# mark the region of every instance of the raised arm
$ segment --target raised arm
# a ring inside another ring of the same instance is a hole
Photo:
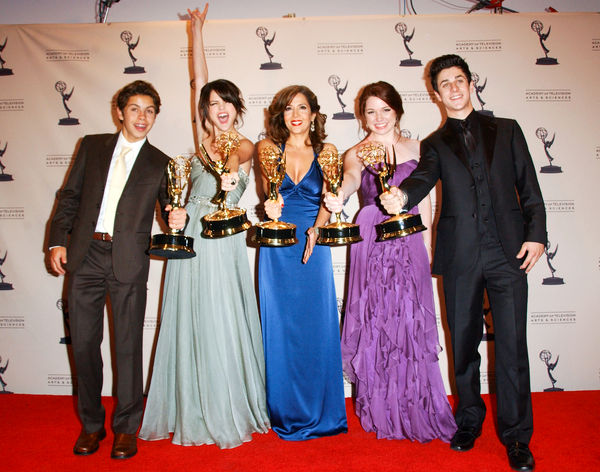
[[[204,132],[199,114],[198,106],[200,98],[200,94],[202,87],[208,82],[208,71],[204,49],[203,34],[203,28],[208,9],[208,4],[207,2],[202,13],[198,9],[192,10],[187,9],[191,19],[192,47],[192,52],[195,96],[194,99],[194,112],[198,142],[202,142],[204,136]]]

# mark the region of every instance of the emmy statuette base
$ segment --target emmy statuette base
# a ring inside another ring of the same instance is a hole
[[[185,259],[197,256],[193,249],[193,238],[180,234],[170,234],[157,234],[152,237],[152,243],[148,254],[169,259]]]
[[[255,239],[259,244],[263,246],[282,247],[295,245],[298,241],[296,237],[296,225],[278,221],[267,221],[269,222],[258,223],[256,226],[256,230]]]
[[[376,230],[377,236],[376,241],[380,242],[407,236],[419,232],[423,231],[427,228],[422,223],[420,215],[415,215],[407,213],[402,213],[404,214],[396,215],[383,222],[376,225]]]
[[[562,169],[560,166],[552,165],[547,165],[549,166],[544,166],[540,168],[540,173],[548,173],[552,174],[557,173],[562,173]]]
[[[351,244],[362,241],[363,239],[360,235],[359,226],[354,224],[343,222],[335,222],[323,227],[318,227],[318,238],[315,244],[331,246],[338,246]]]
[[[245,231],[253,225],[247,220],[246,210],[239,208],[233,209],[219,210],[203,217],[202,220],[204,228],[202,232],[203,236],[211,239],[229,236]]]
[[[556,277],[552,276],[553,277],[544,278],[542,284],[543,285],[561,285],[565,284],[564,279],[560,277]]]

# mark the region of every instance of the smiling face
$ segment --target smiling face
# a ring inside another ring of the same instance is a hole
[[[437,99],[442,102],[446,110],[448,116],[452,118],[462,119],[466,118],[473,109],[471,101],[471,92],[473,92],[473,82],[469,83],[465,74],[461,68],[454,66],[440,71],[437,77],[437,82],[438,92],[434,92]]]
[[[393,133],[398,119],[396,111],[383,100],[375,96],[370,96],[366,101],[364,111],[365,125],[369,132],[378,135],[385,135],[389,133]]]
[[[156,116],[156,108],[153,99],[147,95],[133,95],[128,100],[123,110],[117,109],[118,118],[122,121],[122,133],[126,140],[132,143],[139,141],[145,138],[154,124]]]
[[[209,97],[208,118],[211,123],[222,132],[228,131],[233,128],[237,117],[237,112],[233,104],[224,100],[216,91],[212,90]]]
[[[286,127],[291,134],[301,134],[309,132],[311,121],[315,119],[316,113],[312,112],[308,101],[304,94],[298,92],[284,109],[283,116]]]

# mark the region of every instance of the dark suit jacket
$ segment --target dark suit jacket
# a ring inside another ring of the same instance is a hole
[[[148,276],[149,262],[148,249],[157,198],[166,221],[164,208],[168,202],[165,171],[169,157],[146,141],[141,148],[122,193],[116,212],[112,248],[113,268],[115,277],[122,282],[145,282]],[[72,273],[77,269],[87,253],[97,223],[107,178],[110,163],[119,134],[86,135],[82,141],[66,184],[60,193],[58,206],[50,226],[49,246],[67,246],[67,270]]]
[[[467,269],[481,237],[477,225],[477,201],[474,180],[460,141],[463,137],[453,132],[447,121],[444,126],[433,133],[421,143],[421,157],[418,166],[408,178],[399,186],[408,196],[407,208],[411,208],[427,195],[439,178],[442,183],[442,205],[437,230],[433,269],[434,274],[457,274]],[[488,117],[477,113],[484,145],[493,213],[502,247],[509,262],[517,269],[521,263],[516,256],[523,242],[528,241],[546,244],[546,219],[544,203],[525,138],[517,122],[510,119]]]

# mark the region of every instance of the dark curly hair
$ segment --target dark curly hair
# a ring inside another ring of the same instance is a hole
[[[157,115],[159,113],[161,104],[160,96],[154,87],[150,83],[141,80],[137,80],[126,85],[119,91],[116,100],[116,104],[119,110],[123,113],[128,101],[132,96],[139,95],[144,95],[149,96],[153,100]]]
[[[457,55],[453,54],[449,54],[443,55],[432,60],[429,70],[429,75],[432,88],[439,93],[437,82],[437,77],[442,70],[453,67],[457,67],[461,69],[467,78],[469,84],[471,83],[472,79],[471,73],[468,65],[464,59]]]
[[[371,83],[363,87],[357,98],[357,108],[356,113],[357,117],[360,121],[363,128],[367,133],[369,131],[366,126],[366,114],[365,116],[366,102],[369,97],[377,97],[383,101],[395,111],[397,116],[395,125],[398,127],[401,118],[404,112],[401,96],[392,85],[384,81],[378,81],[380,82]]]
[[[202,127],[207,134],[211,134],[211,130],[207,129],[207,122],[209,113],[210,97],[211,92],[215,91],[220,98],[226,102],[232,104],[237,112],[237,116],[234,124],[238,126],[238,119],[241,120],[243,115],[246,110],[240,89],[235,84],[228,80],[224,79],[218,79],[207,83],[201,89],[198,107],[199,115]]]
[[[276,144],[280,146],[286,142],[290,134],[285,124],[283,116],[285,109],[297,94],[301,94],[305,96],[308,102],[311,113],[316,113],[314,124],[314,131],[309,131],[308,142],[305,144],[310,145],[317,154],[321,152],[326,135],[325,130],[326,115],[319,112],[320,108],[316,96],[308,87],[301,85],[291,85],[279,91],[274,97],[267,111],[266,122],[266,135]]]

